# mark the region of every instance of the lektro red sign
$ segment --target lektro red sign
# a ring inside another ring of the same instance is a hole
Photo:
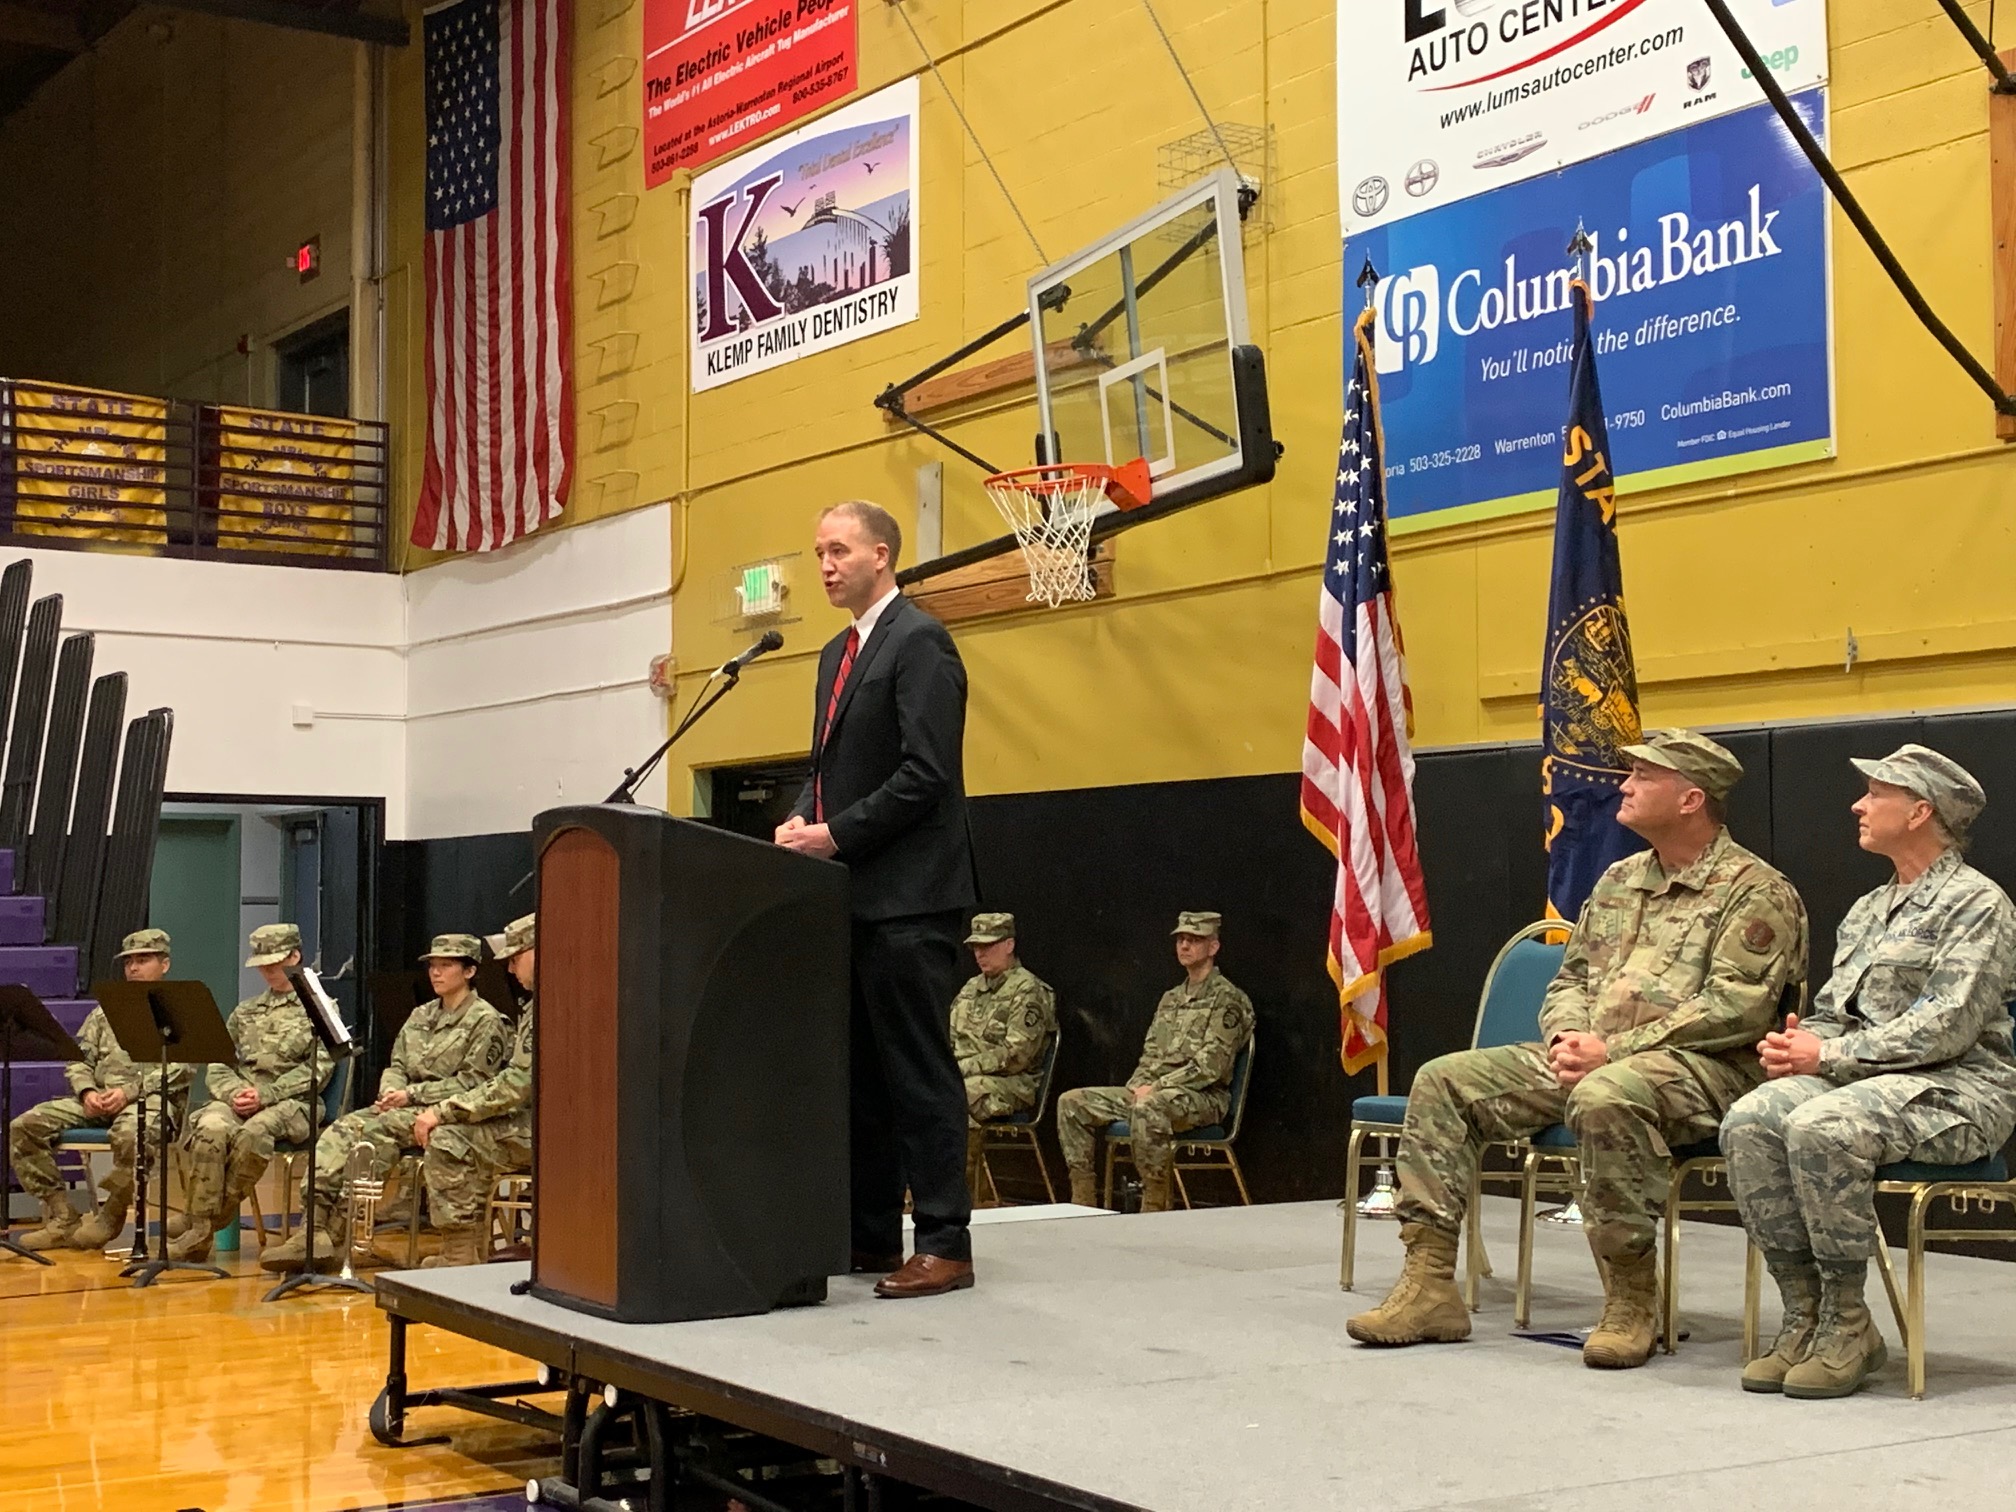
[[[745,142],[787,126],[852,93],[858,84],[856,0],[646,0],[643,19],[644,38],[643,101],[646,188],[654,187],[678,169],[697,169],[733,152]]]

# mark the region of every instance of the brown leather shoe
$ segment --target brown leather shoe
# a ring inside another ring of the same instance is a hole
[[[902,1298],[934,1296],[972,1287],[975,1283],[974,1267],[970,1261],[960,1261],[927,1254],[917,1254],[893,1274],[885,1277],[875,1288],[876,1295],[885,1298]]]
[[[850,1256],[850,1274],[880,1274],[885,1275],[898,1270],[904,1265],[902,1253],[882,1254],[853,1250]]]

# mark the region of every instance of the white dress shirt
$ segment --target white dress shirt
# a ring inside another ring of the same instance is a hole
[[[858,638],[857,655],[865,645],[882,615],[892,601],[900,595],[900,588],[893,587],[865,610],[852,623]]]

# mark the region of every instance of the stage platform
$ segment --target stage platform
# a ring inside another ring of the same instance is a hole
[[[1928,1265],[1928,1398],[1908,1399],[1896,1329],[1872,1274],[1871,1290],[1894,1358],[1872,1389],[1844,1402],[1798,1402],[1738,1389],[1743,1254],[1738,1231],[1690,1222],[1681,1245],[1685,1343],[1635,1373],[1591,1372],[1570,1348],[1511,1336],[1512,1203],[1487,1198],[1485,1228],[1495,1266],[1470,1343],[1380,1351],[1351,1344],[1342,1319],[1381,1296],[1399,1269],[1398,1235],[1390,1223],[1363,1226],[1356,1293],[1337,1288],[1338,1211],[1329,1203],[990,1224],[976,1235],[977,1289],[935,1300],[879,1301],[866,1278],[834,1279],[827,1304],[754,1318],[653,1326],[613,1324],[508,1292],[524,1264],[381,1275],[378,1304],[396,1318],[436,1326],[985,1506],[1164,1512],[1310,1512],[1315,1509],[1609,1512],[1623,1500],[1665,1511],[2004,1506],[2016,1442],[2016,1266],[1940,1255]],[[1579,1230],[1543,1230],[1537,1243],[1535,1329],[1583,1329],[1597,1313],[1597,1279]]]

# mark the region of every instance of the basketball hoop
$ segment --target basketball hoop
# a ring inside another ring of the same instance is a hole
[[[1090,534],[1103,502],[1110,501],[1123,510],[1147,503],[1152,484],[1145,459],[1118,467],[1101,464],[1048,464],[991,475],[985,489],[1016,538],[1026,565],[1030,587],[1027,599],[1056,608],[1067,602],[1089,601],[1097,591],[1089,561]]]

